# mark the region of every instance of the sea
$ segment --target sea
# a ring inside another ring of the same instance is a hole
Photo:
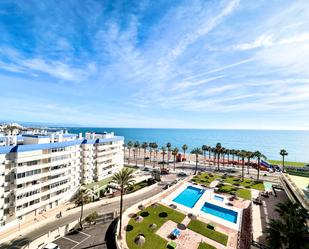
[[[94,132],[113,132],[117,135],[125,137],[125,142],[131,141],[148,142],[156,142],[160,148],[170,142],[173,147],[177,147],[181,150],[182,144],[188,144],[188,152],[195,147],[200,147],[205,144],[213,147],[219,142],[226,148],[239,150],[260,151],[269,159],[278,160],[282,159],[278,152],[282,149],[284,149],[288,151],[287,161],[309,162],[309,131],[293,131],[271,130],[230,130],[208,129],[180,129],[134,128],[114,128],[76,127],[65,127],[71,133],[84,133],[89,131]]]

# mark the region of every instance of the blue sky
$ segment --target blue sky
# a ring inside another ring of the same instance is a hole
[[[242,0],[223,0],[117,1],[68,0],[64,1],[40,0],[15,1],[1,0],[0,5],[0,76],[1,99],[0,120],[13,120],[77,124],[88,126],[124,127],[229,128],[267,129],[309,129],[309,1],[269,0],[248,1]]]

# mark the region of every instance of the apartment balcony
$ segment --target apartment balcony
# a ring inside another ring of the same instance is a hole
[[[17,217],[23,215],[27,214],[36,210],[37,209],[39,209],[42,205],[42,203],[40,202],[36,204],[34,204],[25,208],[21,208],[20,210],[16,210],[16,212],[15,212]]]
[[[24,187],[20,188],[18,188],[14,189],[15,196],[16,195],[18,195],[29,192],[30,191],[37,189],[40,189],[42,185],[43,184],[39,183],[37,184],[30,184]]]
[[[22,204],[27,203],[33,200],[40,198],[41,194],[42,193],[38,193],[31,196],[25,197],[24,197],[18,200],[16,198],[15,202],[15,206],[24,205]]]

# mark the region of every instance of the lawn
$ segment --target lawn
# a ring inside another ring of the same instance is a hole
[[[236,192],[236,196],[237,196],[244,199],[249,200],[251,200],[251,191],[248,189],[238,189]]]
[[[198,249],[215,249],[217,248],[213,246],[208,244],[205,242],[201,242],[199,245]]]
[[[225,246],[227,245],[228,237],[227,235],[211,229],[207,227],[207,224],[202,222],[198,220],[191,220],[188,226],[189,229],[196,232],[217,242]]]
[[[167,241],[154,233],[167,221],[170,220],[180,224],[185,217],[185,214],[180,213],[176,211],[161,205],[159,205],[156,208],[151,206],[148,207],[142,211],[139,212],[138,215],[144,216],[144,220],[140,223],[135,222],[133,218],[129,221],[127,228],[126,237],[127,244],[130,249],[136,249],[140,248],[149,249],[165,249],[166,247]],[[134,241],[135,237],[140,234],[144,234],[146,240],[144,245],[140,246],[136,245]],[[149,225],[154,223],[158,227],[154,230],[150,230]]]
[[[306,165],[307,164],[309,163],[300,162],[286,161],[285,162],[285,166],[289,166],[302,167]],[[279,165],[282,165],[282,161],[280,160],[269,160],[267,161],[271,164]]]
[[[232,194],[236,194],[236,196],[244,199],[251,200],[251,193],[250,189],[244,188],[239,188],[233,185],[223,184],[225,185],[220,186],[218,190],[219,192],[223,193]]]
[[[208,173],[202,173],[200,174],[199,174],[193,177],[192,180],[193,181],[198,184],[202,184],[208,187],[209,187],[210,183],[214,180],[218,178],[220,178],[220,176],[216,175],[211,175]]]
[[[91,189],[94,187],[92,186],[98,185],[98,188],[100,188],[106,185],[112,180],[112,176],[110,177],[109,177],[100,181],[96,182],[93,182],[84,186],[85,187],[89,189]]]
[[[228,183],[233,185],[236,186],[242,186],[248,188],[253,188],[258,190],[263,191],[265,190],[264,185],[263,183],[258,183],[251,179],[245,178],[244,177],[244,181],[240,181],[242,180],[236,177],[234,177],[230,176],[232,177],[228,177],[222,181],[225,183]]]

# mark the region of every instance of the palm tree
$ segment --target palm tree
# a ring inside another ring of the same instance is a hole
[[[130,140],[127,144],[127,149],[128,147],[129,153],[128,164],[130,164],[130,153],[133,146],[133,142],[131,141]]]
[[[158,148],[158,144],[154,142],[152,144],[153,151],[154,149],[156,160],[155,158],[154,164],[154,168],[157,160],[158,151],[157,148]]]
[[[171,146],[172,146],[170,142],[168,142],[166,146],[167,147],[168,155],[168,163],[169,165],[171,151]]]
[[[237,156],[237,165],[239,168],[240,162],[240,153],[241,151],[240,150],[236,150],[235,152]]]
[[[217,157],[217,168],[218,166],[217,170],[219,171],[220,170],[219,165],[220,155],[222,151],[222,147],[221,143],[217,143],[215,148]]]
[[[154,168],[157,163],[158,159],[157,160],[159,151],[158,149],[155,149],[155,158],[156,158],[154,162]]]
[[[285,170],[284,168],[285,164],[284,166],[285,162],[285,156],[288,156],[288,152],[284,149],[282,149],[280,150],[280,154],[282,157],[282,172],[286,171]]]
[[[148,147],[148,143],[146,142],[145,141],[142,145],[142,147],[144,150],[144,168],[145,166],[146,157],[145,159],[146,154],[146,151]]]
[[[230,152],[232,156],[232,158],[233,164],[232,162],[233,166],[234,167],[235,167],[234,162],[235,157],[236,153],[236,150],[232,149]]]
[[[79,218],[80,229],[83,230],[82,220],[83,218],[84,205],[91,202],[92,196],[91,191],[89,189],[82,187],[81,186],[77,194],[75,201],[75,205],[80,206],[81,206],[80,219]]]
[[[254,153],[253,157],[257,158],[258,162],[257,169],[257,181],[259,181],[260,167],[261,159],[267,160],[265,159],[267,159],[266,156],[259,151],[258,151],[254,152]]]
[[[245,161],[245,157],[247,156],[247,152],[245,150],[241,150],[238,154],[239,158],[240,156],[242,160],[242,180],[240,181],[244,181],[244,175]]]
[[[194,154],[196,158],[196,165],[194,174],[195,176],[197,172],[198,160],[198,156],[203,154],[202,150],[200,149],[202,148],[196,148],[192,150],[191,153],[192,154]]]
[[[118,185],[119,185],[120,193],[120,214],[119,221],[120,219],[119,233],[119,237],[121,240],[122,222],[122,218],[123,200],[123,195],[128,187],[132,185],[134,183],[133,176],[133,170],[128,168],[122,168],[121,170],[113,175],[112,182]]]
[[[161,151],[162,151],[163,161],[163,170],[164,168],[165,162],[166,148],[165,146],[162,146]]]
[[[185,143],[182,147],[183,152],[184,154],[184,158],[186,158],[186,152],[188,148],[188,147]]]
[[[206,155],[206,151],[208,150],[208,146],[206,145],[202,145],[202,148],[204,160],[205,163]]]
[[[175,172],[176,160],[176,156],[177,156],[179,151],[177,147],[175,147],[172,152],[173,158],[174,156],[174,170]]]
[[[140,147],[140,144],[137,140],[134,144],[134,157],[136,164],[137,167],[137,162],[138,158],[137,155],[137,151],[138,151]]]
[[[246,156],[248,161],[247,162],[247,174],[249,174],[250,161],[252,157],[253,158],[254,157],[254,153],[250,151],[247,151]]]
[[[297,202],[293,203],[290,201],[285,202],[277,204],[275,210],[279,215],[279,219],[271,219],[267,225],[266,232],[267,236],[266,238],[271,248],[276,249],[288,248],[289,249],[303,249],[308,248],[307,237],[308,226],[306,221],[309,217],[307,210],[300,206]]]

